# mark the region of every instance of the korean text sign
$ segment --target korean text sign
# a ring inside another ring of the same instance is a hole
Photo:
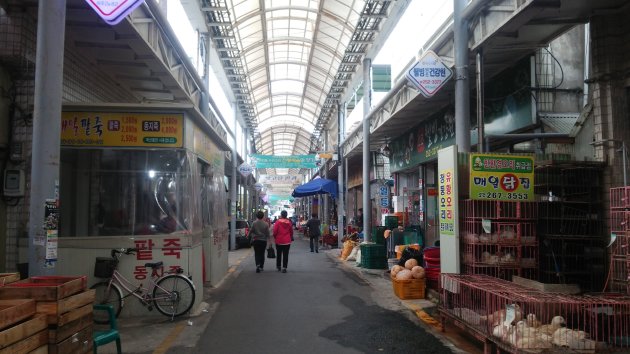
[[[439,179],[439,190],[438,195],[439,209],[439,213],[440,235],[448,235],[455,236],[455,215],[454,208],[456,201],[454,190],[454,174],[452,169],[440,170]]]
[[[480,200],[525,201],[534,201],[534,156],[521,155],[484,154],[470,153],[470,198]]]
[[[62,112],[61,145],[72,146],[128,147],[183,147],[183,130],[184,120],[182,114],[134,113],[79,112],[78,112]]]

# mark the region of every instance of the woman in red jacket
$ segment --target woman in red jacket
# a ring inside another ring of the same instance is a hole
[[[273,231],[273,235],[276,246],[277,255],[276,262],[277,270],[283,273],[287,273],[288,255],[291,243],[293,240],[293,231],[292,222],[287,217],[287,211],[283,210],[281,213],[281,217],[274,223]],[[282,271],[281,268],[281,261],[282,263]]]

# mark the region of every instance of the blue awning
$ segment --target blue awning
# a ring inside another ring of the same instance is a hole
[[[333,180],[322,178],[316,178],[309,182],[299,186],[295,188],[292,194],[293,197],[302,197],[320,194],[330,194],[333,198],[337,198],[338,189],[337,182]]]

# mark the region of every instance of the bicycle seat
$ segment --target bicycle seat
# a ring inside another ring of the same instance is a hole
[[[155,268],[159,268],[163,266],[163,262],[161,261],[153,263],[145,263],[145,267]]]

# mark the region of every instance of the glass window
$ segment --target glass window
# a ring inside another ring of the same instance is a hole
[[[199,227],[200,222],[193,219],[196,210],[191,169],[185,150],[129,150],[79,149],[63,148],[61,154],[60,193],[61,214],[60,237],[77,236],[143,235],[156,234],[166,234],[178,231],[190,231]]]

